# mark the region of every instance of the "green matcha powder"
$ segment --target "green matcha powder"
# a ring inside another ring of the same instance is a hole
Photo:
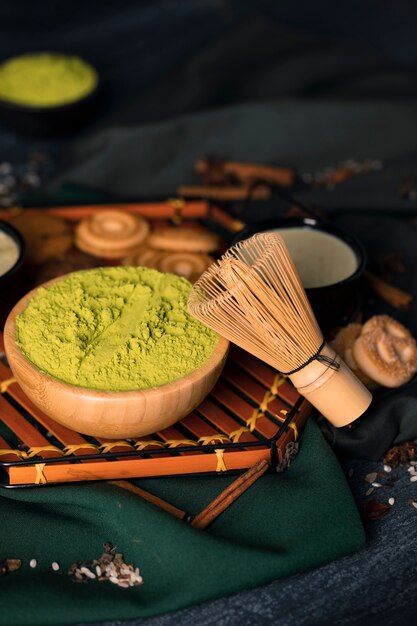
[[[39,107],[53,107],[72,103],[86,96],[94,90],[98,83],[98,77],[96,71],[80,57],[54,53],[32,53],[11,58],[0,65],[0,98],[19,105]]]
[[[160,386],[175,381],[203,365],[210,357],[219,339],[218,335],[189,315],[186,307],[191,284],[183,278],[142,267],[137,268],[120,266],[94,269],[73,273],[46,288],[40,288],[16,321],[17,343],[27,358],[44,372],[62,381],[78,386],[101,390],[137,390]]]

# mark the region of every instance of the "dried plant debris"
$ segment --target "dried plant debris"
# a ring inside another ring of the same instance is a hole
[[[416,482],[417,480],[417,462],[411,462],[408,468],[408,471],[410,475],[410,482]]]
[[[363,160],[359,160],[355,158],[350,158],[334,166],[329,166],[317,171],[302,174],[302,179],[304,183],[309,185],[314,188],[323,187],[330,191],[334,189],[336,185],[342,183],[351,178],[358,175],[378,171],[383,167],[383,163],[378,159],[367,158]]]
[[[368,498],[378,489],[382,491],[388,490],[392,488],[395,482],[400,477],[391,475],[392,470],[391,466],[384,464],[383,471],[374,471],[362,476],[362,480],[369,485],[365,493],[365,497]],[[364,520],[369,521],[374,521],[382,519],[389,511],[396,501],[394,497],[389,497],[387,502],[383,502],[373,499],[369,499],[363,502],[360,506],[361,514]]]
[[[123,553],[119,552],[109,541],[103,544],[104,551],[99,559],[94,559],[90,561],[74,563],[67,572],[74,582],[83,583],[94,581],[104,582],[108,581],[120,587],[125,588],[133,587],[143,584],[143,580],[139,568],[125,562]]]
[[[367,521],[374,521],[379,520],[386,516],[389,512],[391,508],[391,504],[371,499],[361,504],[360,507],[361,514],[363,519]]]
[[[410,482],[417,482],[417,442],[411,441],[393,447],[387,452],[383,460],[383,471],[374,471],[362,476],[362,480],[368,485],[365,494],[367,499],[377,488],[383,491],[391,488],[404,472],[393,472],[394,469],[406,466],[408,473]],[[361,513],[364,520],[371,521],[382,519],[396,502],[396,498],[390,496],[386,503],[372,499],[368,499],[360,505]],[[406,502],[409,506],[417,509],[417,500],[410,499]]]
[[[410,442],[406,442],[397,446],[392,447],[386,454],[384,458],[384,464],[390,466],[392,469],[401,465],[405,465],[409,464],[414,461],[417,461],[417,442],[412,441]]]
[[[9,559],[1,560],[0,563],[0,576],[3,575],[13,572],[21,568],[22,562],[20,559],[10,558]]]
[[[392,487],[396,479],[389,475],[392,469],[391,467],[384,465],[384,472],[371,472],[363,476],[363,480],[370,485],[365,493],[366,496],[370,496],[376,489],[388,489]]]
[[[24,195],[40,187],[42,183],[52,172],[52,161],[45,154],[39,153],[33,153],[25,156],[26,162],[19,164],[7,161],[0,162],[0,207],[11,207],[19,203]]]
[[[378,473],[376,472],[371,472],[364,476],[364,480],[369,483],[371,483],[371,484],[375,482],[378,476]]]

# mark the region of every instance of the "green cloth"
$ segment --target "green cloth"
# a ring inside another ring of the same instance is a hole
[[[19,558],[23,560],[21,569],[0,577],[0,624],[6,626],[73,624],[86,621],[138,618],[167,612],[264,584],[278,578],[315,567],[358,550],[364,545],[365,537],[356,506],[339,464],[314,422],[310,419],[302,437],[300,451],[292,465],[284,474],[265,474],[205,531],[200,531],[123,489],[104,483],[0,491],[0,558]],[[235,478],[231,476],[143,479],[139,484],[150,492],[157,494],[194,516]],[[125,589],[108,582],[74,583],[67,574],[70,564],[80,561],[88,561],[101,555],[104,541],[111,541],[125,556],[125,561],[139,567],[144,580],[144,585]],[[38,565],[34,570],[28,565],[31,558],[37,558]],[[50,570],[53,561],[60,563],[60,572]]]

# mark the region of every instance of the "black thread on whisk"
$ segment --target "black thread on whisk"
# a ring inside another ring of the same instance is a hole
[[[299,371],[308,365],[313,361],[316,360],[321,363],[328,366],[329,369],[339,370],[340,366],[340,362],[333,358],[326,355],[320,355],[321,351],[325,345],[324,339],[317,351],[306,361],[298,367],[288,372],[281,372],[281,374],[285,376],[289,376]]]

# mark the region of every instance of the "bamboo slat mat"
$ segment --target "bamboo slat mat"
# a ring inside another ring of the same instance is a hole
[[[54,484],[58,483],[143,477],[233,472],[245,470],[261,459],[267,459],[273,467],[285,468],[296,452],[299,435],[312,407],[300,397],[290,382],[254,357],[236,347],[232,349],[222,376],[210,394],[193,412],[178,423],[151,436],[120,441],[94,438],[69,430],[50,419],[30,401],[13,378],[4,355],[3,338],[0,332],[0,486],[10,487]],[[174,199],[159,203],[119,204],[112,206],[137,213],[150,220],[153,225],[162,226],[182,223],[193,228],[211,228],[231,233],[242,228],[242,224],[217,207],[202,201],[192,202]],[[105,206],[87,205],[72,207],[48,207],[42,211],[61,217],[73,223]],[[7,210],[0,212],[0,219],[8,219],[12,214]]]
[[[14,380],[3,354],[0,361],[0,486],[29,486],[55,483],[189,474],[234,472],[246,469],[261,459],[266,459],[274,466],[286,464],[296,450],[295,444],[311,409],[310,405],[297,395],[290,383],[260,361],[237,348],[232,348],[224,373],[211,393],[196,409],[177,424],[147,437],[114,441],[85,436],[60,425],[44,414],[28,399]]]

